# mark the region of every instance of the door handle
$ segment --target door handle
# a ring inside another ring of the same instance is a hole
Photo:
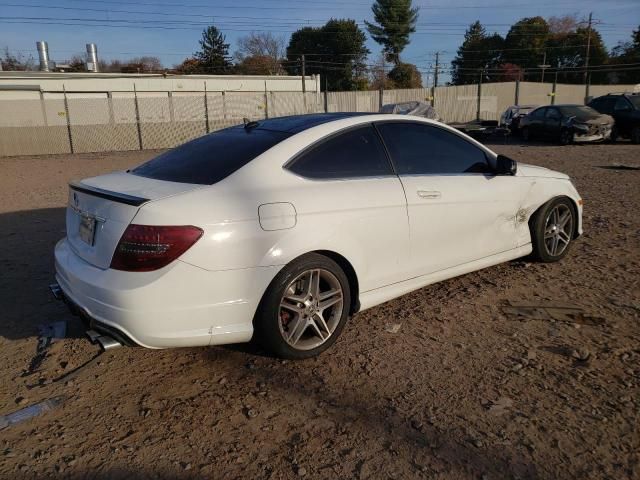
[[[427,199],[434,199],[441,198],[441,192],[437,191],[418,190],[417,193],[419,197]]]

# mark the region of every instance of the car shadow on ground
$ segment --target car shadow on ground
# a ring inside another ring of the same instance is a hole
[[[213,348],[201,350],[208,362],[215,364],[223,371],[242,368],[242,383],[248,385],[266,384],[274,397],[285,398],[299,416],[310,415],[309,422],[313,424],[309,404],[324,404],[325,414],[337,425],[350,425],[354,436],[365,431],[367,436],[377,438],[380,448],[390,451],[401,458],[416,471],[431,472],[443,469],[466,478],[509,478],[534,479],[539,478],[539,469],[531,461],[530,457],[514,447],[479,444],[466,433],[445,427],[432,425],[428,419],[422,417],[429,406],[430,398],[413,398],[416,413],[412,414],[404,408],[397,408],[389,403],[389,393],[378,389],[376,380],[369,382],[359,382],[357,387],[335,383],[331,376],[319,373],[324,362],[321,357],[319,362],[315,359],[287,362],[275,359],[251,359],[252,355],[263,356],[258,347],[238,348],[234,347],[221,349]],[[376,452],[363,453],[361,460],[375,461]],[[349,349],[349,345],[335,345],[334,349]],[[288,417],[288,427],[295,421],[295,417]],[[284,405],[286,412],[294,415],[290,408]],[[400,397],[406,392],[398,391],[394,394]],[[248,364],[240,366],[238,362],[247,360]],[[273,362],[278,362],[278,367],[273,369]],[[340,361],[335,356],[332,361]]]
[[[52,298],[47,286],[54,281],[54,267],[53,252],[55,245],[64,235],[65,208],[49,208],[0,214],[0,266],[3,272],[0,283],[4,321],[0,323],[0,336],[10,340],[31,338],[38,335],[38,327],[48,321],[67,320],[67,338],[76,338],[83,335],[82,323],[70,314],[64,305]],[[454,436],[452,432],[440,430],[426,423],[418,428],[400,413],[389,409],[384,396],[371,387],[343,390],[340,396],[332,396],[329,413],[336,422],[357,422],[361,431],[374,432],[384,437],[384,441],[408,455],[419,453],[426,467],[443,463],[460,472],[488,473],[500,475],[510,471],[521,478],[536,478],[537,469],[517,452],[494,448],[479,448]],[[201,350],[203,356],[222,370],[244,370],[248,377],[243,380],[250,383],[265,380],[282,395],[293,401],[326,401],[326,389],[319,388],[312,362],[290,362],[277,369],[269,368],[272,362],[280,362],[254,344],[242,344]],[[157,477],[159,472],[143,472],[117,468],[104,472],[91,474],[95,478],[111,479],[141,477],[148,475]],[[247,361],[254,364],[251,369],[245,369]]]
[[[47,287],[55,281],[53,251],[56,243],[65,235],[65,208],[48,208],[4,213],[0,214],[0,287],[0,305],[3,315],[3,320],[0,324],[0,336],[10,340],[34,337],[38,335],[39,327],[50,322],[67,320],[66,337],[76,338],[83,334],[82,325],[78,318],[73,317],[62,303],[55,300]]]

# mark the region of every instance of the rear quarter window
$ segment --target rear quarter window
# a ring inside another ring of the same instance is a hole
[[[175,182],[209,185],[219,182],[275,145],[290,136],[289,133],[259,129],[247,129],[240,126],[221,130],[193,140],[166,152],[134,169],[130,173],[147,178]]]

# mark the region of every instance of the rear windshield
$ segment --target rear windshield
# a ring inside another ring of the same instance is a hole
[[[175,182],[209,185],[219,182],[270,148],[291,135],[284,132],[264,130],[257,128],[249,129],[239,126],[221,130],[193,140],[166,152],[132,170],[131,174],[154,179]]]

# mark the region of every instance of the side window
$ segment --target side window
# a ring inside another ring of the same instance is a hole
[[[489,169],[484,151],[458,135],[441,128],[417,123],[390,122],[376,125],[380,132],[390,153],[398,174],[448,174],[471,173],[486,173]]]
[[[540,108],[535,110],[530,114],[532,118],[539,119],[541,119],[545,116],[546,108]]]
[[[615,111],[627,111],[631,110],[631,107],[628,102],[624,97],[619,97],[616,102],[614,108]]]
[[[557,109],[553,108],[550,108],[546,109],[546,118],[548,119],[557,120],[561,118],[562,117],[560,113]]]
[[[591,101],[588,106],[589,106],[594,109],[599,111],[603,109],[604,105],[604,99],[602,98],[598,98]]]
[[[295,159],[286,168],[295,173],[305,177],[317,179],[348,178],[393,175],[393,173],[382,144],[372,125],[368,125],[341,133],[322,141]]]

